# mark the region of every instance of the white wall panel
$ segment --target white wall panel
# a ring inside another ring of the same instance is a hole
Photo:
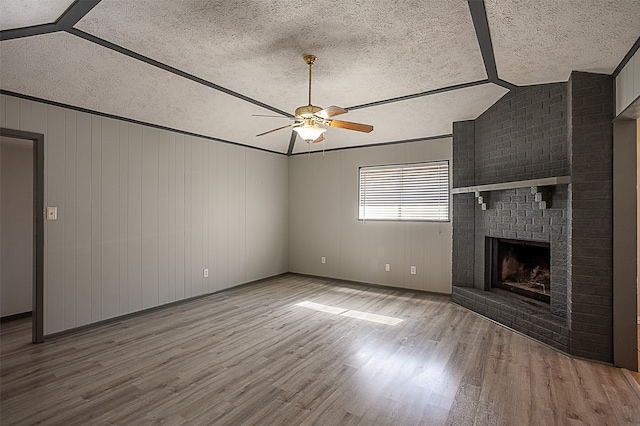
[[[46,270],[49,285],[44,290],[45,299],[50,308],[44,312],[48,323],[53,328],[64,328],[65,281],[64,260],[65,249],[64,240],[64,223],[63,216],[66,210],[64,202],[65,174],[66,161],[65,154],[65,141],[66,137],[65,120],[65,110],[58,107],[52,107],[47,110],[47,120],[48,148],[45,159],[46,178],[45,183],[47,194],[45,201],[45,206],[54,206],[58,208],[58,220],[48,222],[46,229],[45,249],[47,253]]]
[[[9,127],[5,124],[6,122],[6,112],[7,98],[5,97],[1,97],[0,100],[0,126],[3,127]]]
[[[159,253],[158,246],[158,231],[159,227],[158,198],[159,159],[158,144],[158,129],[143,127],[142,173],[142,300],[142,308],[148,308],[158,306]]]
[[[14,129],[18,129],[20,125],[20,100],[16,98],[6,98],[6,105],[4,108],[4,119],[5,121],[3,125],[4,127]]]
[[[231,178],[230,177],[230,172],[232,168],[229,163],[229,159],[230,145],[218,145],[218,157],[216,166],[217,172],[217,187],[218,201],[215,212],[219,220],[215,223],[217,236],[216,240],[217,264],[215,273],[216,283],[220,285],[225,282],[231,281],[229,272],[230,266],[229,240],[231,221],[229,195],[232,191],[230,187]]]
[[[120,158],[119,154],[120,140],[119,122],[113,119],[103,119],[101,138],[103,142],[101,148],[101,203],[102,207],[101,218],[101,224],[102,243],[100,265],[101,263],[101,277],[102,289],[101,302],[102,318],[111,318],[120,315],[120,287],[119,282],[120,278],[119,235],[120,228],[119,224],[120,180]]]
[[[203,271],[206,266],[203,263],[203,240],[204,222],[202,213],[203,207],[204,182],[203,175],[203,166],[204,144],[202,140],[195,138],[191,138],[191,145],[192,149],[191,154],[192,159],[191,164],[192,193],[191,212],[192,235],[191,242],[191,274],[192,278],[191,295],[196,296],[203,294]]]
[[[76,113],[77,117],[76,124],[77,135],[76,154],[76,179],[75,183],[76,199],[75,245],[76,317],[73,325],[65,324],[65,329],[87,324],[92,322],[92,288],[91,261],[92,257],[91,210],[91,168],[92,164],[91,157],[91,115],[83,113]],[[70,192],[74,186],[69,182],[65,182],[66,187]],[[49,332],[45,322],[45,333]],[[45,299],[45,310],[48,309]],[[47,145],[45,141],[45,151],[47,151]],[[45,222],[45,228],[49,224]],[[45,133],[46,129],[40,132]],[[45,258],[47,254],[45,249]]]
[[[128,200],[128,185],[129,151],[129,126],[124,122],[119,122],[119,134],[118,155],[119,161],[119,203],[118,216],[119,220],[118,241],[119,269],[118,273],[119,279],[119,314],[125,314],[129,312],[128,304]]]
[[[185,156],[185,136],[180,134],[174,134],[175,138],[175,206],[175,255],[174,259],[175,267],[175,300],[179,300],[186,297],[185,285],[186,277],[185,255],[186,255],[185,241],[186,225],[187,219],[185,213],[185,169],[186,165]]]
[[[192,174],[193,167],[192,163],[193,137],[186,135],[184,147],[184,158],[185,162],[184,173],[184,207],[185,205],[184,216],[185,220],[184,223],[185,227],[184,232],[184,275],[185,279],[184,286],[185,297],[193,297],[192,284],[193,279],[192,262],[192,233],[193,229],[192,216],[192,188],[193,183]]]
[[[176,300],[176,267],[175,263],[176,251],[176,230],[175,226],[176,194],[176,161],[175,154],[176,150],[175,133],[168,132],[167,173],[167,260],[167,299],[170,303]]]
[[[218,210],[218,173],[217,168],[218,144],[207,144],[208,151],[207,154],[208,191],[206,211],[207,216],[205,220],[208,227],[208,235],[207,242],[208,242],[206,258],[209,269],[209,277],[207,281],[207,291],[211,292],[217,290],[219,285],[216,272],[220,264],[217,254],[216,214]]]
[[[246,282],[245,268],[246,264],[246,240],[245,228],[246,222],[246,206],[245,202],[247,194],[246,187],[246,164],[245,154],[246,150],[238,146],[230,146],[229,150],[230,154],[230,167],[229,174],[230,180],[229,184],[231,190],[229,194],[229,217],[232,225],[229,240],[229,251],[230,279],[239,282]]]
[[[169,216],[169,148],[170,132],[166,131],[160,131],[158,137],[159,164],[158,193],[158,203],[159,227],[158,236],[159,240],[158,247],[159,252],[158,295],[159,304],[166,304],[169,300]]]
[[[102,171],[102,118],[95,116],[91,116],[91,191],[90,195],[91,215],[91,285],[92,289],[91,318],[92,322],[102,320],[102,267],[101,263],[102,255],[102,229],[101,225],[102,211],[102,187],[101,183]],[[45,160],[46,173],[48,177],[49,169]],[[53,331],[59,328],[51,324]],[[44,273],[48,283],[48,273]],[[45,294],[49,286],[45,284]],[[45,332],[49,331],[45,323]],[[45,141],[45,147],[49,145]],[[45,133],[45,138],[49,135]],[[58,308],[52,306],[51,309]]]
[[[358,167],[362,166],[451,159],[451,139],[443,139],[404,144],[326,152],[324,156],[320,153],[290,157],[289,178],[289,219],[289,261],[290,271],[385,285],[446,293],[451,293],[451,222],[425,222],[358,221]],[[417,275],[411,275],[409,269],[412,265],[417,267]],[[390,272],[385,272],[385,263],[390,263]],[[320,263],[323,255],[326,259],[326,264]]]
[[[283,156],[220,143],[7,96],[0,95],[2,127],[45,134],[45,205],[58,206],[58,221],[45,221],[45,335],[166,303],[235,286],[244,282],[288,271],[288,170],[288,159]],[[209,278],[204,280],[203,268],[209,268]]]
[[[142,309],[142,194],[142,173],[143,143],[143,126],[133,125],[129,129],[128,138],[128,174],[127,197],[127,226],[128,232],[127,239],[128,243],[127,248],[128,261],[127,265],[128,297],[128,312],[134,312]]]
[[[639,97],[640,97],[640,51],[636,51],[634,55],[620,72],[616,78],[616,115],[618,115]]]
[[[247,167],[246,182],[246,226],[245,258],[252,260],[246,264],[247,281],[251,281],[259,278],[262,270],[272,271],[272,275],[284,267],[288,267],[288,252],[283,244],[265,244],[269,241],[278,241],[277,235],[286,236],[288,229],[278,226],[281,222],[279,206],[288,204],[288,191],[276,194],[268,189],[275,187],[288,187],[288,177],[287,169],[281,168],[278,173],[272,173],[268,171],[276,169],[281,157],[274,154],[265,157],[256,151],[247,151],[246,156]]]
[[[64,187],[69,189],[64,192],[64,198],[65,214],[63,218],[64,224],[64,294],[65,298],[64,303],[65,308],[64,313],[64,327],[74,326],[76,319],[76,297],[77,293],[76,282],[76,227],[78,206],[76,201],[77,191],[76,185],[77,163],[77,130],[78,126],[76,113],[68,110],[65,113],[65,149],[64,153],[65,159],[65,180]]]

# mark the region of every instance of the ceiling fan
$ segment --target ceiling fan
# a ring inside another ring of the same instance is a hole
[[[293,119],[295,123],[270,130],[266,132],[256,135],[257,137],[290,127],[305,141],[308,143],[320,142],[324,140],[324,133],[327,129],[323,126],[333,127],[369,133],[373,130],[373,126],[365,124],[351,122],[332,119],[335,116],[347,113],[346,109],[336,106],[331,106],[324,109],[320,107],[312,105],[311,100],[312,66],[317,58],[313,55],[307,55],[303,58],[309,66],[309,98],[308,105],[298,107],[295,111]]]

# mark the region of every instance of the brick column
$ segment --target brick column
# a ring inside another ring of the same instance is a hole
[[[473,194],[458,194],[453,196],[453,247],[452,280],[453,286],[473,287],[474,253],[473,241],[475,229],[474,224],[474,203],[475,199]],[[453,187],[470,186],[474,184],[474,165],[475,161],[474,148],[475,140],[474,121],[453,122]]]
[[[568,85],[571,152],[571,169],[572,181],[570,195],[572,232],[571,237],[571,278],[568,295],[570,318],[570,352],[575,355],[608,362],[613,361],[612,338],[613,232],[613,152],[614,82],[612,76],[579,72],[573,72]]]

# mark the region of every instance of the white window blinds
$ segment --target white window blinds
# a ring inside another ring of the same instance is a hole
[[[449,221],[449,166],[448,161],[399,165],[364,167],[359,168],[359,220],[393,220],[416,221]]]

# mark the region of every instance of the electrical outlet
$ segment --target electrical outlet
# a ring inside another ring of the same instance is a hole
[[[326,259],[323,255],[323,257],[321,257],[321,263],[324,264],[326,263]]]
[[[385,271],[389,272],[390,270],[390,264],[385,264]]]
[[[47,207],[46,210],[46,220],[57,220],[57,207]]]
[[[209,275],[209,271],[208,269],[204,269],[203,274],[203,275],[206,279]]]
[[[416,266],[410,266],[410,272],[413,276],[414,275],[417,273],[416,270]]]

